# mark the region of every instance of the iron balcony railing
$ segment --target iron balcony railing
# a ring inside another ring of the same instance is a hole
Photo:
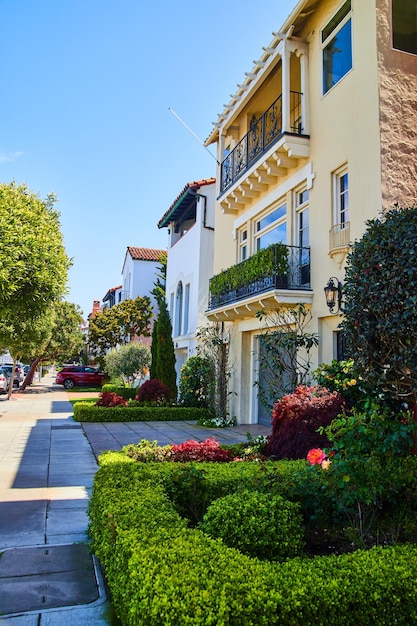
[[[306,247],[286,246],[288,254],[287,272],[278,272],[273,267],[267,275],[263,275],[248,284],[243,284],[235,288],[220,294],[213,295],[210,288],[208,310],[210,310],[238,302],[253,296],[277,289],[291,290],[294,289],[310,289],[310,248]],[[242,276],[245,274],[243,266],[251,259],[248,259],[234,266],[242,269]]]
[[[272,145],[283,135],[282,120],[282,95],[280,95],[260,118],[253,122],[248,132],[225,158],[221,165],[221,193],[229,187]],[[290,91],[290,129],[292,133],[302,134],[303,130],[301,122],[302,104],[302,93]]]

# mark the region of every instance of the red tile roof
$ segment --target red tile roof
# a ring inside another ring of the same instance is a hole
[[[204,179],[197,181],[187,183],[181,192],[174,201],[165,213],[158,223],[158,227],[160,228],[167,225],[167,218],[173,213],[179,202],[190,190],[195,190],[207,185],[212,184],[216,182],[216,178],[211,178],[207,179]]]
[[[133,260],[158,261],[159,261],[162,256],[167,254],[166,250],[153,249],[145,248],[141,248],[130,246],[128,246],[127,249]]]

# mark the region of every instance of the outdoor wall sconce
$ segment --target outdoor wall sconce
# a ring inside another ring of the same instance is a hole
[[[340,281],[335,277],[330,277],[327,284],[324,288],[326,303],[329,309],[330,313],[335,314],[342,310],[341,306],[342,296],[342,285]]]

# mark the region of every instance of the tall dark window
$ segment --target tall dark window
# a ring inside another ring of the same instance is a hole
[[[417,54],[417,0],[392,0],[392,14],[393,36],[393,48],[413,54]]]
[[[352,44],[351,13],[351,0],[348,0],[339,10],[324,28],[322,32],[323,72],[323,94],[327,93],[352,67]]]
[[[340,331],[335,331],[335,344],[336,360],[338,361],[347,360],[346,347],[346,339],[344,334]]]

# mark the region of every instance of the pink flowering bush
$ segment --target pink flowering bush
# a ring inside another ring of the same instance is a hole
[[[329,447],[329,441],[325,432],[317,429],[325,428],[339,415],[345,411],[346,404],[341,394],[335,391],[331,392],[324,387],[299,385],[294,393],[286,395],[274,405],[272,416],[272,432],[265,449],[265,455],[280,459],[304,459],[312,448],[324,448]]]

